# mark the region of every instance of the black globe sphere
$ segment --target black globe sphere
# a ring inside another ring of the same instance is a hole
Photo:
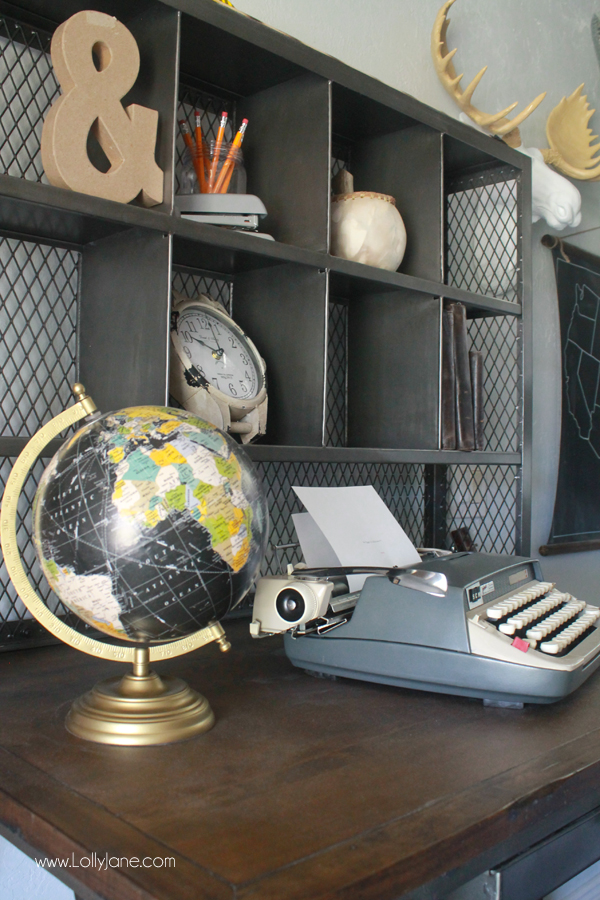
[[[34,500],[33,519],[34,543],[44,574],[61,601],[90,625],[111,636],[144,643],[160,642],[184,637],[222,617],[246,595],[258,572],[268,540],[268,510],[262,486],[247,455],[229,436],[184,410],[146,406],[122,409],[85,425],[63,444],[44,472]]]

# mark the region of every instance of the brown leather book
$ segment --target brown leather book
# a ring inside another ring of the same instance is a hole
[[[441,399],[441,447],[445,450],[456,450],[456,415],[455,382],[454,326],[454,316],[452,308],[444,308],[442,312],[442,376]]]
[[[456,382],[456,450],[471,451],[475,449],[475,442],[473,416],[473,400],[469,360],[468,339],[466,321],[466,307],[461,303],[451,303],[454,317],[454,339]]]
[[[484,429],[485,421],[483,387],[483,355],[481,351],[469,351],[469,357],[473,399],[473,412],[475,447],[476,450],[484,450]]]

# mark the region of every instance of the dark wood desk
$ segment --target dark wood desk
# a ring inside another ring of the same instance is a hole
[[[436,898],[494,863],[498,863],[600,804],[600,675],[596,675],[570,699],[550,707],[528,707],[521,711],[484,708],[479,701],[346,681],[332,682],[308,677],[288,664],[279,639],[250,641],[245,620],[227,626],[234,649],[224,656],[213,646],[156,667],[180,676],[208,696],[218,719],[214,730],[188,743],[146,749],[105,747],[70,737],[62,724],[71,699],[120,668],[63,646],[0,654],[0,819],[4,835],[27,852],[77,860],[88,856],[174,857],[175,868],[69,869],[61,876],[82,897],[115,900],[317,900],[324,898],[387,900],[407,895]]]

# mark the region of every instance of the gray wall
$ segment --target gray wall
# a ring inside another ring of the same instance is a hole
[[[547,115],[557,102],[584,81],[591,106],[600,105],[600,73],[589,31],[593,12],[600,14],[599,0],[459,0],[450,11],[449,47],[459,47],[455,61],[458,72],[465,72],[464,86],[485,64],[489,68],[474,97],[475,105],[488,112],[498,111],[518,99],[520,109],[545,90],[548,97],[521,128],[524,146],[546,147],[545,126]],[[430,30],[442,0],[234,0],[236,8],[317,48],[457,118],[459,110],[439,83],[430,58]],[[553,231],[543,221],[534,225],[534,453],[532,547],[534,551],[548,539],[554,501],[559,445],[561,395],[557,301],[550,252],[539,245],[542,234]],[[600,552],[550,558],[544,561],[544,573],[590,603],[599,599],[595,576],[600,574]],[[587,232],[569,240],[600,256],[600,184],[576,182],[583,196],[583,219],[576,232]],[[591,121],[600,130],[600,112]]]

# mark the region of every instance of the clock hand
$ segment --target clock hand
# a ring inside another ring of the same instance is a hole
[[[191,335],[192,339],[201,344],[211,351],[212,355],[216,360],[220,360],[224,354],[224,350],[218,347],[215,349],[211,347],[204,341]]]
[[[219,357],[214,357],[220,359],[223,355],[225,351],[221,348],[218,346],[219,342],[215,334],[213,326],[211,321],[208,317],[208,322],[212,332],[214,340],[217,345],[217,348],[219,352]]]

